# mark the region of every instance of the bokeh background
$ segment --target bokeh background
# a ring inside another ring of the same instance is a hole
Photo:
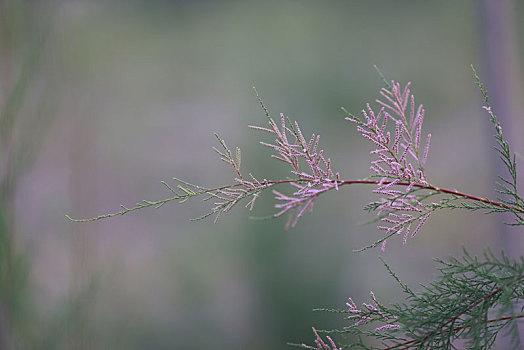
[[[358,303],[368,300],[371,289],[383,303],[402,300],[401,291],[377,258],[383,256],[402,280],[414,287],[432,280],[436,273],[432,257],[460,256],[463,246],[477,255],[490,246],[495,253],[505,248],[515,258],[524,252],[522,230],[507,230],[496,216],[455,211],[436,213],[418,236],[405,246],[392,239],[385,251],[351,252],[380,238],[373,225],[359,225],[371,218],[361,207],[373,199],[368,187],[349,187],[319,199],[313,213],[304,217],[294,229],[284,230],[285,220],[251,221],[249,215],[265,216],[273,213],[271,194],[264,194],[252,214],[240,206],[215,224],[210,220],[192,222],[188,219],[205,214],[209,204],[195,200],[181,205],[173,203],[90,224],[73,224],[66,220],[65,213],[77,218],[97,216],[143,200],[158,200],[170,195],[159,182],[176,177],[206,186],[231,183],[232,172],[210,149],[217,144],[212,132],[220,133],[230,147],[241,146],[244,169],[263,179],[286,177],[288,169],[270,159],[268,151],[257,142],[268,137],[247,128],[248,124],[263,125],[267,122],[251,88],[255,85],[274,117],[283,112],[300,123],[304,132],[321,134],[321,145],[345,180],[368,176],[370,147],[344,119],[341,106],[355,113],[377,97],[382,84],[372,65],[377,64],[389,79],[412,82],[417,101],[426,107],[425,130],[433,135],[427,170],[431,183],[493,198],[494,177],[504,170],[493,149],[492,131],[469,66],[474,63],[486,83],[515,151],[524,154],[522,105],[524,14],[523,1],[109,1],[0,1],[0,9],[0,220],[0,349],[284,349],[287,342],[313,342],[311,327],[332,328],[345,324],[337,315],[313,312],[314,307],[341,308],[349,295]]]

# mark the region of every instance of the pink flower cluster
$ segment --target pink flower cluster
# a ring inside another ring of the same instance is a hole
[[[319,335],[316,329],[313,326],[313,331],[316,337],[315,342],[316,348],[309,346],[305,344],[301,344],[301,347],[307,349],[328,350],[342,350],[342,348],[337,347],[337,346],[330,336],[326,336],[328,343],[325,342]]]
[[[364,303],[362,304],[365,309],[366,310],[362,310],[357,307],[352,298],[348,298],[348,302],[345,304],[348,308],[348,312],[352,314],[349,318],[358,319],[352,326],[357,326],[362,324],[371,322],[376,321],[380,321],[386,323],[385,325],[375,328],[375,331],[380,331],[386,329],[399,329],[401,325],[393,324],[397,318],[396,316],[391,317],[386,315],[381,309],[377,301],[373,292],[371,290],[370,295],[372,300],[372,304]]]
[[[412,183],[427,184],[423,167],[427,158],[431,136],[429,133],[421,156],[420,149],[424,111],[422,104],[415,108],[414,96],[410,92],[410,82],[402,90],[399,83],[392,81],[390,90],[383,88],[380,92],[386,102],[375,100],[381,107],[377,114],[367,103],[367,110],[362,111],[367,123],[365,123],[356,118],[347,117],[346,120],[357,124],[357,130],[367,139],[378,147],[370,153],[379,158],[371,162],[371,170],[378,175],[390,178],[402,179]],[[394,122],[395,134],[393,138],[391,132],[387,130],[388,121]],[[408,102],[410,107],[407,112]]]
[[[371,162],[371,171],[382,178],[373,192],[382,195],[382,199],[378,202],[377,213],[382,217],[381,221],[387,225],[379,225],[378,229],[387,231],[386,237],[380,241],[384,251],[387,238],[395,234],[399,235],[403,234],[404,245],[409,235],[415,236],[432,212],[431,208],[423,204],[416,195],[411,194],[414,185],[429,186],[424,171],[424,165],[427,159],[431,137],[431,133],[427,135],[425,145],[422,152],[421,146],[424,111],[422,104],[415,108],[414,96],[410,92],[410,82],[402,89],[399,83],[392,81],[389,89],[383,88],[380,93],[385,101],[375,100],[381,107],[378,113],[375,113],[369,104],[362,112],[366,122],[362,121],[355,117],[349,117],[345,119],[358,125],[357,130],[377,147],[370,153],[378,158]],[[394,137],[388,129],[388,120],[394,125]],[[419,222],[411,233],[411,226],[415,221]],[[399,186],[405,186],[404,191],[398,190]]]
[[[386,196],[380,200],[381,204],[377,209],[377,215],[386,215],[380,220],[384,223],[392,225],[388,226],[381,225],[377,226],[378,230],[385,230],[388,236],[394,234],[401,235],[403,232],[403,243],[406,244],[408,236],[414,237],[428,218],[432,212],[432,208],[424,204],[414,194],[405,194],[398,190],[391,189],[391,187],[399,183],[399,178],[385,184],[385,177],[378,184],[379,187],[373,192]],[[418,220],[418,224],[411,233],[411,224]],[[382,250],[385,250],[386,239],[382,243]],[[407,188],[408,192],[412,183]]]
[[[307,143],[298,125],[295,121],[294,126],[290,123],[286,124],[285,116],[281,113],[281,124],[280,129],[270,117],[269,121],[270,129],[251,125],[250,128],[269,132],[277,137],[274,143],[260,142],[261,144],[271,148],[276,152],[272,157],[288,164],[292,167],[291,173],[297,177],[297,181],[289,183],[296,189],[290,196],[274,190],[275,198],[279,203],[274,206],[280,210],[273,216],[277,217],[289,213],[287,225],[295,226],[298,220],[306,211],[311,210],[314,202],[319,195],[332,189],[338,190],[339,174],[335,174],[331,168],[331,160],[323,156],[323,150],[318,149],[320,135],[313,134]],[[301,171],[301,163],[306,163],[306,169]],[[292,134],[290,143],[287,133]]]

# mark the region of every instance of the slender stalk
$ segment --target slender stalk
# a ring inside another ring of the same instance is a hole
[[[524,212],[523,208],[516,208],[499,202],[493,201],[489,199],[476,196],[454,190],[443,188],[438,187],[431,185],[413,184],[412,186],[424,189],[433,190],[440,192],[454,195],[468,199],[485,203],[493,205],[501,208],[508,209],[520,212]],[[377,184],[380,182],[376,180],[351,180],[347,181],[340,181],[338,185],[358,183],[363,184]],[[395,185],[408,186],[411,184],[408,182],[396,182]],[[391,183],[391,181],[384,181],[383,184],[385,185]]]
[[[177,200],[183,201],[195,196],[207,194],[212,195],[217,191],[245,186],[241,183],[233,184],[216,187],[210,189],[202,187],[197,187],[198,190],[190,193],[178,194],[172,197],[157,201],[145,201],[138,203],[134,207],[128,208],[122,205],[123,210],[108,214],[101,215],[93,218],[83,219],[74,219],[67,215],[66,218],[73,222],[91,222],[124,214],[149,207],[160,207],[169,202]],[[453,195],[467,199],[492,205],[501,208],[507,209],[521,213],[524,213],[524,209],[511,206],[485,198],[472,195],[455,190],[437,187],[432,185],[415,184],[411,184],[411,186]],[[262,182],[265,189],[275,185],[281,184],[303,182],[312,182],[315,180],[307,179],[288,179],[284,180],[266,180]],[[377,185],[381,182],[378,180],[337,180],[338,186],[357,184],[370,184]],[[396,182],[395,185],[402,186],[409,186],[410,182]],[[383,181],[382,184],[386,185],[393,182],[391,181]],[[258,188],[257,192],[261,190]]]

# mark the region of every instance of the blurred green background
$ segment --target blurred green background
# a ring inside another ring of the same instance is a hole
[[[489,246],[495,251],[509,247],[521,254],[524,247],[512,232],[501,238],[499,219],[479,213],[445,212],[434,214],[420,234],[405,246],[392,239],[385,251],[351,252],[379,238],[374,225],[358,225],[371,218],[361,208],[374,198],[367,187],[347,188],[319,199],[313,213],[304,217],[294,229],[284,230],[285,219],[266,221],[248,220],[249,212],[240,206],[216,223],[188,221],[205,213],[209,204],[195,201],[142,211],[91,224],[71,224],[63,216],[93,217],[145,199],[158,200],[170,195],[159,182],[175,176],[207,187],[230,183],[233,175],[210,148],[216,145],[215,131],[231,146],[243,148],[243,168],[259,178],[287,177],[288,169],[275,162],[257,141],[268,137],[247,128],[248,124],[263,125],[267,122],[251,88],[255,85],[274,117],[283,112],[299,122],[305,134],[320,133],[322,147],[344,179],[362,178],[368,175],[370,147],[344,119],[341,106],[355,113],[377,98],[382,83],[372,67],[376,63],[389,78],[405,83],[412,80],[415,96],[426,108],[425,130],[433,135],[427,170],[431,183],[492,198],[493,177],[504,168],[494,158],[492,132],[469,67],[473,63],[490,84],[498,70],[489,67],[489,1],[26,1],[0,1],[0,187],[0,349],[286,349],[286,342],[313,342],[311,327],[326,329],[344,325],[338,316],[311,311],[316,307],[341,308],[349,295],[358,303],[368,300],[370,289],[385,303],[401,300],[402,294],[377,257],[383,255],[402,280],[413,286],[432,280],[435,274],[432,258],[460,254],[463,245],[474,254]],[[504,2],[510,52],[509,61],[501,61],[510,75],[516,121],[508,130],[522,136],[521,71],[524,30],[524,3]],[[273,213],[271,194],[263,195],[253,214],[261,217]]]

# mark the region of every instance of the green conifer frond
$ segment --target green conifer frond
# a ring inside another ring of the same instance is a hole
[[[509,173],[509,180],[499,174],[498,179],[502,182],[497,182],[498,187],[497,192],[504,196],[499,201],[518,210],[511,211],[514,215],[515,225],[524,225],[524,218],[522,214],[524,211],[524,199],[518,194],[516,160],[516,154],[511,154],[509,143],[504,139],[501,125],[493,111],[490,105],[487,91],[484,86],[478,74],[473,65],[471,65],[475,80],[476,85],[478,86],[484,101],[484,108],[488,113],[490,117],[490,120],[494,127],[496,132],[494,136],[497,145],[494,147]]]
[[[515,334],[518,321],[524,317],[523,309],[518,314],[514,312],[516,306],[521,305],[524,298],[524,260],[521,256],[520,261],[513,260],[502,254],[501,258],[497,258],[490,250],[486,250],[482,259],[471,255],[464,249],[461,259],[451,257],[446,260],[436,259],[439,274],[436,280],[427,285],[422,285],[422,292],[416,293],[400,280],[389,265],[381,258],[388,272],[400,286],[405,296],[405,302],[387,306],[377,301],[371,292],[373,304],[365,303],[359,308],[350,297],[346,309],[316,309],[315,311],[331,312],[344,315],[351,324],[342,329],[317,332],[328,334],[345,334],[359,337],[356,342],[345,344],[343,348],[382,349],[453,349],[462,341],[468,343],[468,348],[481,349],[490,349],[497,335],[503,330],[512,334],[512,348],[516,349],[520,348],[519,338]],[[381,347],[366,345],[365,338],[374,338],[381,341]]]

